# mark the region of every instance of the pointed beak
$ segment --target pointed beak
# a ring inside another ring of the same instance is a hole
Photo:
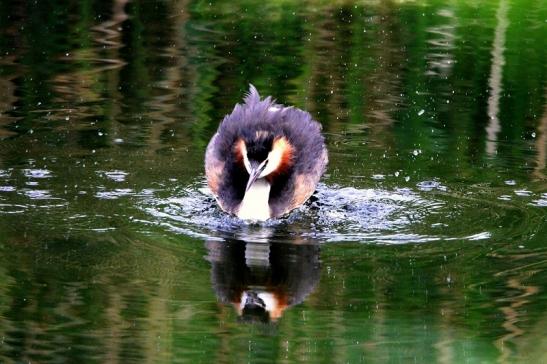
[[[247,192],[254,182],[257,180],[264,169],[266,164],[265,162],[255,164],[251,162],[251,170],[249,174],[249,178],[246,187],[245,192]]]
[[[245,192],[247,192],[252,185],[258,178],[261,172],[261,169],[259,168],[252,168],[250,174],[246,187]]]

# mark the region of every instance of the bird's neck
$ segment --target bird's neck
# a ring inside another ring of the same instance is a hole
[[[271,216],[271,211],[268,203],[271,185],[264,177],[256,180],[250,187],[245,194],[243,199],[239,207],[237,215],[239,218],[247,220],[268,220]]]

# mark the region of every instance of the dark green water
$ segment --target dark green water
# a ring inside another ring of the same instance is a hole
[[[239,362],[442,363],[547,362],[547,2],[541,0],[501,1],[259,1],[211,3],[207,1],[78,1],[61,3],[2,1],[0,7],[0,362],[226,363]],[[259,226],[247,226],[220,213],[204,186],[203,151],[221,119],[243,96],[250,82],[280,102],[307,109],[323,124],[331,162],[314,200],[284,219]],[[282,304],[271,324],[249,323],[238,315],[237,297],[248,288],[277,296]]]

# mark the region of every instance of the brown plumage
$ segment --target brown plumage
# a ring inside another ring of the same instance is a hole
[[[222,209],[243,219],[260,220],[281,216],[304,203],[313,193],[320,178],[324,172],[328,161],[327,152],[319,123],[313,120],[310,114],[296,108],[276,104],[269,96],[262,100],[252,84],[243,104],[237,104],[232,112],[224,118],[208,146],[205,157],[205,167],[208,184],[212,192]]]

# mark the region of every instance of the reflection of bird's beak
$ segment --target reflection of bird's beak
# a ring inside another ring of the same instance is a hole
[[[244,307],[253,307],[257,306],[262,308],[263,309],[265,308],[265,304],[263,300],[258,296],[256,292],[251,291],[247,291],[245,297]]]
[[[240,305],[240,312],[239,312],[241,320],[247,322],[261,322],[266,323],[270,321],[270,315],[268,311],[267,313],[265,302],[258,296],[256,292],[252,291],[245,291],[242,297],[242,301]]]
[[[247,192],[251,186],[258,178],[261,172],[261,170],[257,168],[256,169],[252,169],[246,186],[245,192]]]
[[[245,192],[247,192],[252,185],[259,177],[265,166],[264,163],[257,164],[251,163],[251,169],[248,181],[246,187]]]

